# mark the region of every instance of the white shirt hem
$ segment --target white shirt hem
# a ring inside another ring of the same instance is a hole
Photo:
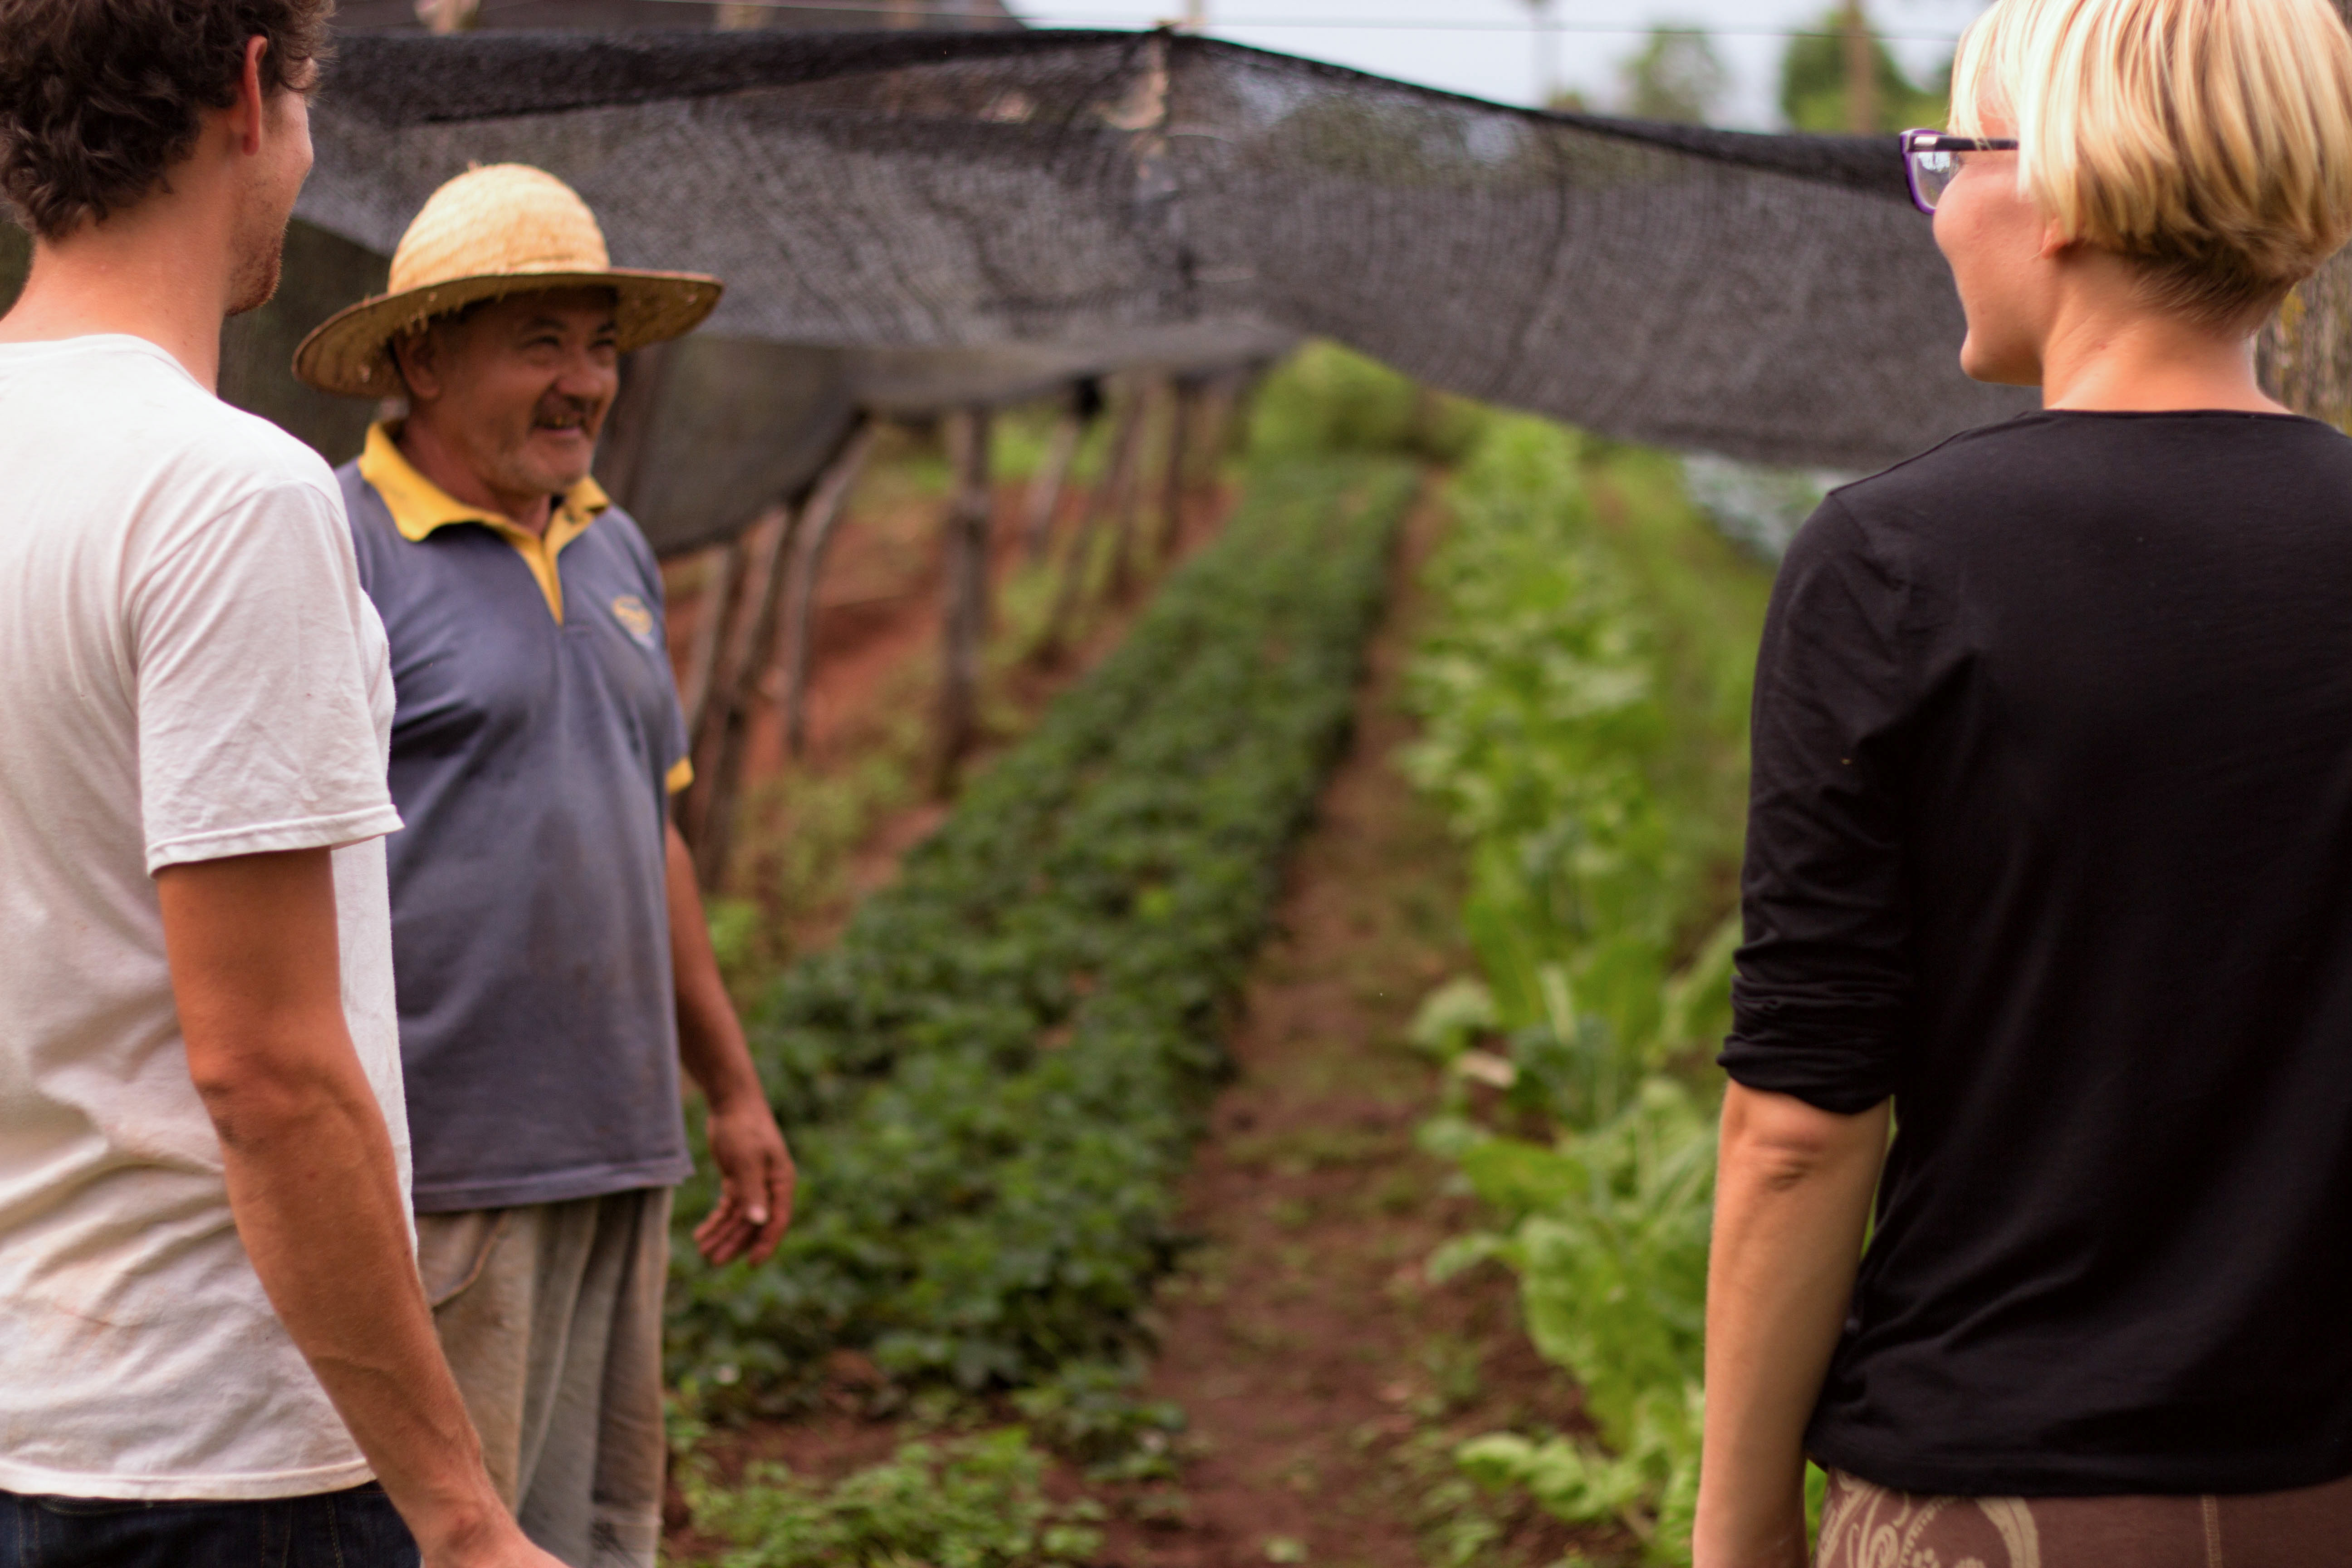
[[[179,837],[150,845],[147,854],[149,874],[168,866],[254,854],[340,847],[398,831],[404,825],[396,810],[389,804],[335,815]]]
[[[362,1458],[333,1466],[278,1472],[218,1475],[133,1476],[62,1472],[17,1463],[0,1457],[0,1489],[26,1496],[50,1496],[96,1500],[217,1501],[260,1500],[306,1496],[347,1489],[373,1479],[373,1471]]]

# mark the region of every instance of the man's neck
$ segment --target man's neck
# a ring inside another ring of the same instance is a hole
[[[194,232],[207,215],[180,208],[170,195],[159,194],[102,223],[88,222],[60,241],[36,240],[31,272],[16,302],[0,321],[0,342],[47,342],[101,333],[133,335],[162,347],[206,389],[217,388],[221,331],[230,288],[230,247],[223,236]]]
[[[430,419],[413,416],[401,425],[395,442],[412,468],[454,500],[493,512],[535,536],[544,537],[553,516],[554,496],[541,490],[509,492],[481,478],[458,449]]]

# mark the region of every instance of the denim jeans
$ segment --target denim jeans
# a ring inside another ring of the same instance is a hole
[[[379,1485],[370,1483],[349,1490],[290,1498],[239,1501],[103,1500],[26,1496],[0,1490],[0,1568],[417,1568],[419,1554],[413,1539]]]

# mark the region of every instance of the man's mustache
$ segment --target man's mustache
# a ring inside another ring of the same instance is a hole
[[[593,434],[602,408],[600,402],[560,395],[543,397],[534,410],[533,427],[558,428],[577,427]]]

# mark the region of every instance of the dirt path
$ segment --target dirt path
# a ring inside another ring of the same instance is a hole
[[[1185,1192],[1186,1225],[1201,1243],[1160,1290],[1150,1395],[1180,1403],[1191,1420],[1175,1483],[1090,1488],[1108,1508],[1105,1568],[1225,1568],[1289,1563],[1367,1568],[1554,1563],[1572,1548],[1608,1562],[1633,1544],[1622,1537],[1573,1533],[1526,1509],[1482,1499],[1456,1475],[1449,1455],[1465,1437],[1508,1426],[1579,1426],[1574,1384],[1536,1355],[1520,1331],[1511,1280],[1493,1267],[1434,1286],[1421,1267],[1440,1244],[1475,1225],[1475,1208],[1413,1138],[1439,1096],[1433,1068],[1405,1038],[1417,1003],[1439,980],[1467,966],[1458,934],[1460,855],[1394,765],[1412,730],[1398,686],[1421,614],[1415,579],[1442,520],[1433,504],[1417,510],[1397,563],[1391,608],[1371,649],[1353,739],[1292,859],[1276,934],[1258,959],[1230,1039],[1237,1075],[1217,1101]],[[780,1458],[803,1473],[832,1477],[880,1458],[913,1431],[898,1419],[874,1419],[865,1391],[869,1369],[845,1363],[829,1408],[730,1434],[715,1449],[729,1471],[749,1458]],[[706,1543],[681,1528],[670,1544],[682,1558]]]
[[[1453,1559],[1555,1561],[1574,1539],[1549,1522],[1491,1512],[1455,1479],[1447,1455],[1460,1438],[1518,1420],[1576,1424],[1574,1388],[1525,1342],[1508,1281],[1494,1269],[1433,1287],[1421,1265],[1442,1242],[1475,1223],[1469,1200],[1450,1193],[1446,1168],[1414,1146],[1414,1130],[1436,1102],[1433,1070],[1405,1039],[1416,1004],[1438,980],[1459,969],[1459,854],[1394,764],[1412,731],[1398,684],[1420,615],[1414,579],[1440,521],[1428,505],[1413,518],[1398,565],[1391,612],[1373,648],[1351,749],[1327,787],[1314,826],[1294,856],[1276,936],[1259,958],[1231,1045],[1239,1074],[1219,1100],[1186,1192],[1189,1223],[1204,1241],[1186,1269],[1167,1283],[1151,1393],[1184,1405],[1199,1456],[1186,1469],[1181,1516],[1114,1532],[1113,1557],[1142,1568],[1206,1568],[1291,1562],[1384,1568]]]

